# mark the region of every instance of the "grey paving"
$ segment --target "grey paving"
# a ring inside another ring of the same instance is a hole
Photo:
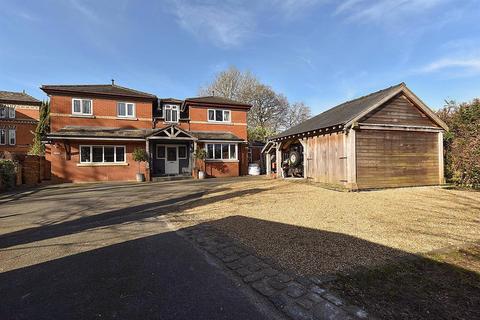
[[[228,181],[220,179],[216,181],[199,182],[189,181],[148,184],[106,184],[55,186],[0,196],[0,319],[283,319],[282,315],[271,306],[265,304],[253,290],[232,278],[203,252],[168,227],[166,217],[177,210],[180,204],[194,204],[203,193]]]
[[[336,278],[329,276],[314,276],[310,277],[296,276],[293,272],[280,268],[274,261],[257,257],[255,253],[206,223],[189,228],[181,230],[181,234],[198,246],[211,254],[224,264],[224,268],[232,270],[232,273],[256,291],[279,310],[293,320],[358,319],[365,319],[370,317],[362,308],[345,304],[343,300],[320,286]]]

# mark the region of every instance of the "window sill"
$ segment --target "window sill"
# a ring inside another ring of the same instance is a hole
[[[85,115],[75,114],[71,114],[70,117],[79,118],[88,118],[93,119],[96,117],[93,115]]]
[[[134,121],[138,121],[138,118],[134,117],[117,117],[119,116],[115,117],[118,119],[116,120],[121,120]]]
[[[214,159],[206,159],[205,162],[224,162],[235,163],[240,161],[238,160],[230,160]]]
[[[217,124],[230,125],[233,123],[230,121],[226,122],[228,121],[222,122],[224,121],[214,121],[208,120],[206,121],[210,124]]]
[[[110,166],[129,166],[129,163],[77,163],[77,166],[80,167],[93,167]]]

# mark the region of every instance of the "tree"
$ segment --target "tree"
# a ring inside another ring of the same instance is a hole
[[[248,103],[248,93],[254,90],[255,87],[261,83],[249,72],[242,72],[232,65],[227,70],[219,72],[215,77],[215,80],[211,83],[199,90],[199,95],[208,96],[212,95],[219,96],[243,102]]]
[[[458,104],[454,101],[447,101],[445,107],[437,112],[437,115],[448,125],[450,130],[444,134],[445,166],[445,172],[448,180],[459,185],[476,188],[480,188],[480,99],[476,99],[471,102]]]
[[[45,134],[49,132],[50,126],[50,105],[49,101],[43,101],[40,108],[39,117],[39,121],[36,128],[34,133],[34,137],[31,149],[30,148],[29,154],[36,155],[44,155],[45,151],[45,147],[42,143],[42,138]]]
[[[284,116],[282,125],[285,130],[289,128],[299,124],[305,121],[311,117],[311,109],[305,103],[301,102],[296,102],[289,105],[287,111]]]
[[[251,72],[243,72],[232,66],[226,70],[218,73],[212,82],[199,90],[199,95],[215,95],[224,97],[252,105],[247,121],[249,134],[249,140],[260,140],[264,141],[269,136],[289,127],[293,124],[297,124],[307,119],[310,114],[310,110],[304,103],[300,102],[290,105],[287,98],[282,94],[275,92],[271,87],[261,83]]]
[[[288,109],[288,101],[285,96],[275,93],[272,88],[265,85],[257,85],[252,92],[249,93],[249,102],[252,106],[248,115],[248,123],[249,127],[267,129],[276,132],[281,128],[282,120]]]

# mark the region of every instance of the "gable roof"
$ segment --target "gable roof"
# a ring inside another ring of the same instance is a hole
[[[42,102],[29,95],[24,92],[23,92],[22,92],[0,91],[0,102],[7,103],[24,103],[34,105],[41,105]]]
[[[42,85],[40,89],[48,94],[53,93],[83,93],[100,95],[111,96],[131,97],[135,98],[156,99],[155,95],[132,89],[124,87],[114,84],[94,84],[92,85]]]
[[[202,104],[226,105],[232,105],[238,107],[246,108],[250,109],[252,105],[245,103],[226,98],[218,96],[203,96],[201,97],[197,97],[189,98],[185,99],[185,104],[191,103]]]
[[[295,126],[288,129],[270,138],[275,139],[325,128],[335,126],[341,126],[350,127],[353,123],[380,106],[398,94],[402,92],[414,101],[420,109],[426,113],[433,121],[440,125],[443,129],[448,130],[446,124],[434,114],[434,112],[430,109],[402,82],[402,83],[375,92],[343,103],[336,106]]]

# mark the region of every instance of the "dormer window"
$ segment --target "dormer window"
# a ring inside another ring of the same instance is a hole
[[[117,104],[117,116],[123,118],[134,118],[135,116],[135,103],[119,102]]]
[[[165,122],[178,123],[179,115],[179,106],[177,105],[173,105],[167,104],[165,105],[164,106],[164,110]]]
[[[230,122],[231,120],[231,114],[230,110],[212,109],[208,109],[208,121],[211,122]]]

